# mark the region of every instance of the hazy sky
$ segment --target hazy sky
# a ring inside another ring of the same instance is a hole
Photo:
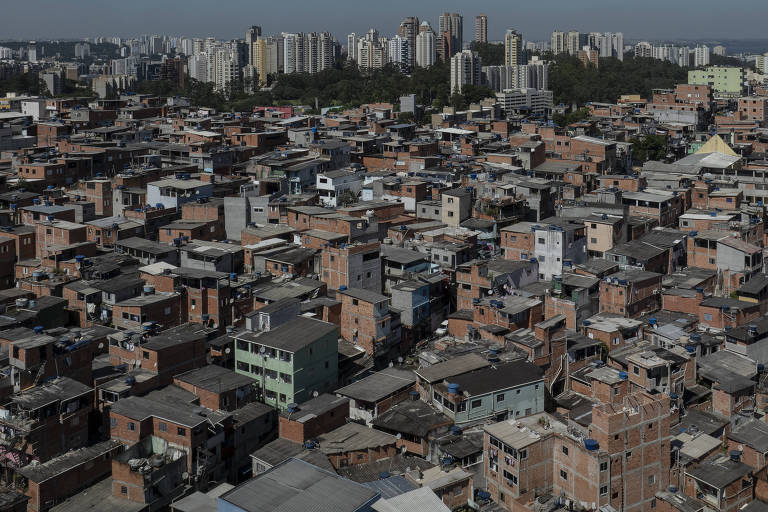
[[[458,12],[464,15],[464,39],[471,40],[474,34],[474,16],[481,13],[488,15],[489,40],[501,39],[505,30],[510,27],[522,31],[525,40],[546,40],[554,28],[588,31],[623,31],[626,38],[659,39],[680,38],[703,39],[768,37],[765,25],[768,0],[644,0],[640,1],[616,0],[281,0],[23,0],[3,9],[0,18],[0,39],[42,39],[116,35],[126,37],[148,33],[194,36],[212,36],[225,39],[243,37],[247,25],[261,25],[265,34],[287,31],[330,31],[340,39],[352,31],[362,33],[375,26],[383,35],[394,34],[402,17],[415,15],[435,26],[442,11]]]

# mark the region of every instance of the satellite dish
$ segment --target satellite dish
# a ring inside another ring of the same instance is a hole
[[[397,433],[395,437],[397,438],[395,439],[399,439],[398,440],[402,438],[402,434],[401,433]]]
[[[316,398],[317,396],[318,398],[319,394],[317,390],[315,390],[314,392],[313,390],[312,396]]]
[[[98,349],[102,349],[104,348],[104,344],[103,343],[99,343],[98,348]]]
[[[128,350],[132,352],[136,349],[135,348],[133,344],[128,344]]]
[[[182,479],[185,480],[189,479],[189,475],[190,476],[188,472],[183,472],[182,475]]]
[[[228,346],[225,350],[225,354],[229,354],[231,351],[231,350]]]
[[[398,356],[397,360],[399,364],[402,364],[403,362],[403,358],[402,356]]]
[[[391,368],[395,365],[394,364],[392,361],[390,361],[388,366]]]
[[[259,353],[262,354],[264,354],[266,351],[265,347],[263,346],[262,345],[259,349]]]

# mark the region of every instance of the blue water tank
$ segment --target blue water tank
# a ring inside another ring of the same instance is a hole
[[[673,486],[669,486],[668,490],[672,493],[676,493],[677,491],[677,487]]]
[[[584,442],[585,448],[590,451],[594,451],[598,449],[599,448],[599,444],[597,440],[589,438],[586,438]]]
[[[85,256],[83,255],[76,255],[75,257],[75,261],[78,263],[82,263],[85,259]]]
[[[44,328],[45,327],[41,326],[37,325],[39,326],[35,326],[33,330],[35,334],[39,334],[43,332]]]
[[[696,237],[698,233],[698,232],[694,230],[695,231],[691,231],[690,234],[691,237]]]
[[[689,353],[695,353],[696,349],[695,345],[688,344],[685,346],[685,350]]]
[[[450,394],[457,394],[459,390],[459,384],[455,383],[449,383],[447,387]]]
[[[649,317],[649,324],[652,325],[656,325],[657,323],[657,321],[655,317],[651,317],[650,319]]]
[[[589,326],[591,325],[591,321],[589,320],[584,320],[583,323],[584,326]]]
[[[679,399],[678,398],[678,394],[676,393],[670,393],[670,399],[675,400]]]
[[[627,372],[623,371],[620,371],[619,374],[619,378],[622,380],[627,380],[628,376]]]
[[[134,385],[136,381],[135,377],[131,376],[127,376],[125,379],[125,383],[130,386]]]
[[[450,427],[450,430],[452,434],[459,435],[462,433],[462,429],[458,426],[454,425]]]
[[[390,477],[390,473],[386,471],[382,472],[380,472],[379,477],[379,479],[386,479]]]
[[[232,280],[237,280],[237,273],[232,272],[232,273],[229,274],[229,279]]]
[[[344,291],[347,290],[347,286],[345,285],[341,285],[339,288],[340,291]]]

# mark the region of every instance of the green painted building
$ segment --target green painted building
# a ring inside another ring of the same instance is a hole
[[[713,89],[714,96],[727,97],[739,97],[742,93],[744,78],[744,69],[739,67],[717,66],[710,66],[703,69],[692,70],[688,72],[688,83],[695,85],[710,85]]]
[[[263,402],[283,410],[291,403],[300,403],[310,399],[315,391],[319,393],[330,392],[337,388],[338,374],[338,329],[335,325],[315,319],[299,316],[269,331],[255,331],[245,330],[231,334],[235,343],[235,371],[256,380],[263,391]]]

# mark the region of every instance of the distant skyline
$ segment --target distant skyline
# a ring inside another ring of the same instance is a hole
[[[442,11],[459,12],[464,16],[464,41],[474,38],[474,17],[479,14],[488,15],[488,40],[501,40],[507,28],[513,28],[521,32],[526,40],[547,40],[553,30],[606,31],[623,32],[626,39],[729,39],[765,38],[764,19],[766,0],[733,0],[729,2],[710,0],[648,0],[632,5],[625,0],[540,0],[533,2],[434,0],[351,1],[347,0],[289,0],[281,2],[258,0],[134,0],[128,1],[100,0],[26,0],[4,10],[0,24],[0,39],[67,39],[103,36],[131,37],[143,34],[159,34],[194,37],[212,36],[221,39],[243,38],[246,28],[251,25],[261,25],[264,33],[329,31],[343,43],[346,35],[351,32],[363,33],[374,27],[384,35],[394,35],[401,20],[407,16],[417,16],[436,27],[438,17]]]

